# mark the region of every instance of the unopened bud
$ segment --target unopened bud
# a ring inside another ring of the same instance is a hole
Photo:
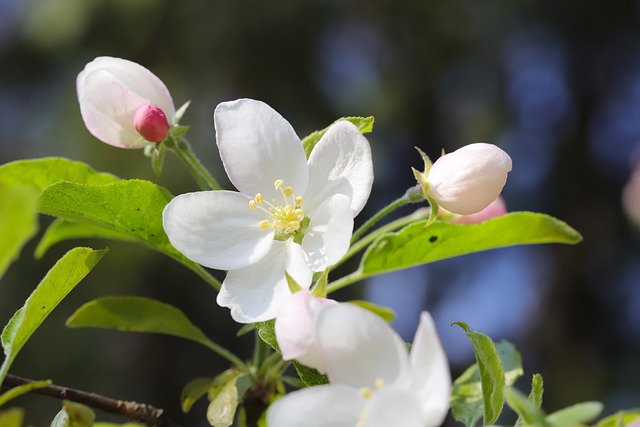
[[[169,124],[165,113],[157,106],[150,104],[143,104],[136,112],[133,119],[135,128],[140,135],[147,141],[156,143],[162,141],[167,137],[169,129]]]

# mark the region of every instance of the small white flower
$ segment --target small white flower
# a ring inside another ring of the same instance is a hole
[[[122,148],[140,148],[158,141],[164,129],[175,122],[175,108],[170,93],[162,81],[148,69],[134,62],[114,57],[98,57],[86,65],[77,78],[77,91],[82,117],[89,131],[98,139],[108,144]],[[162,123],[163,115],[167,123]]]
[[[451,385],[449,367],[432,319],[427,312],[422,313],[410,354],[401,338],[378,316],[360,307],[348,304],[331,304],[319,305],[311,304],[310,308],[314,322],[315,346],[306,346],[307,351],[305,355],[308,364],[326,373],[330,381],[329,385],[315,386],[290,393],[274,403],[266,414],[269,427],[326,427],[380,427],[384,426],[429,427],[441,425],[448,411]],[[291,339],[281,332],[277,336],[278,341]]]
[[[451,153],[443,155],[431,166],[429,159],[424,156],[426,172],[422,173],[414,169],[414,173],[422,188],[424,196],[435,201],[438,205],[453,213],[461,215],[468,215],[481,211],[497,198],[505,185],[508,173],[512,167],[511,158],[502,150],[495,145],[484,143],[475,143],[463,147]]]
[[[335,123],[322,137],[307,160],[300,140],[289,123],[264,102],[246,99],[219,104],[214,113],[217,143],[226,173],[239,192],[213,191],[183,194],[173,199],[163,212],[164,228],[172,244],[190,259],[210,268],[229,270],[217,299],[219,305],[229,307],[233,318],[242,324],[273,319],[283,301],[291,294],[284,275],[285,270],[306,290],[310,285],[313,273],[322,271],[339,260],[347,251],[353,227],[353,218],[360,212],[369,196],[373,180],[373,172],[370,147],[355,125],[346,121]]]

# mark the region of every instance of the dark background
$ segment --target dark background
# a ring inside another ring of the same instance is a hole
[[[515,343],[524,355],[525,377],[518,383],[528,393],[530,375],[538,371],[545,377],[545,409],[549,412],[582,400],[603,400],[607,413],[640,405],[640,251],[638,230],[626,219],[620,203],[621,189],[631,174],[633,153],[640,144],[640,1],[577,1],[289,0],[166,1],[140,0],[0,0],[0,162],[48,156],[66,156],[123,177],[151,179],[177,194],[197,188],[177,159],[169,158],[162,177],[156,180],[142,151],[117,149],[93,139],[82,123],[75,91],[75,76],[94,56],[109,55],[129,59],[148,67],[168,85],[177,106],[193,101],[182,123],[193,125],[188,136],[203,162],[225,183],[214,141],[212,113],[218,102],[244,97],[264,100],[289,120],[301,137],[345,115],[375,115],[375,131],[368,136],[373,149],[376,178],[373,193],[359,223],[414,184],[410,166],[422,167],[415,145],[434,157],[469,143],[483,141],[499,144],[513,158],[513,168],[503,194],[510,210],[533,210],[557,216],[581,231],[586,239],[578,246],[547,245],[501,249],[383,276],[366,287],[355,285],[340,298],[363,297],[397,308],[395,327],[410,341],[422,308],[433,312],[455,376],[472,362],[471,347],[460,328],[448,326],[454,321],[467,321],[472,328]],[[163,407],[184,426],[206,425],[203,401],[187,417],[180,414],[178,396],[183,385],[196,376],[212,376],[226,368],[220,357],[193,343],[169,337],[64,328],[64,321],[81,303],[105,295],[144,295],[177,305],[214,340],[247,358],[251,353],[252,337],[234,338],[239,327],[215,301],[215,292],[184,267],[152,251],[124,243],[108,242],[111,251],[78,288],[62,303],[25,347],[11,370],[17,374]],[[72,244],[60,244],[39,261],[32,258],[35,241],[24,249],[21,260],[12,266],[0,285],[0,323],[4,324],[54,263]],[[14,402],[30,410],[27,420],[34,426],[48,425],[60,404],[46,397],[28,396]],[[98,249],[106,242],[84,242]]]

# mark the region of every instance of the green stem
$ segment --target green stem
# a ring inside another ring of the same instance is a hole
[[[225,348],[208,339],[204,339],[206,340],[198,341],[216,353],[229,361],[239,369],[242,370],[246,370],[246,364],[238,357]]]
[[[259,335],[257,328],[255,331],[255,344],[253,358],[253,365],[259,372],[268,354],[268,348],[267,344],[263,341]]]
[[[361,280],[370,276],[370,274],[364,274],[359,270],[354,272],[335,281],[328,284],[327,289],[327,294],[335,291]]]
[[[221,283],[214,277],[209,274],[202,266],[188,264],[189,268],[193,271],[206,282],[219,292],[221,288]]]
[[[166,147],[178,157],[188,169],[202,190],[221,190],[220,186],[200,161],[193,151],[190,145],[186,139],[181,137],[177,140],[170,136],[165,142]]]
[[[355,242],[370,228],[374,225],[381,219],[388,214],[394,210],[407,204],[412,203],[416,200],[413,199],[406,194],[392,202],[378,212],[372,217],[368,220],[357,230],[354,233],[351,240],[351,243]]]
[[[348,251],[343,258],[330,268],[333,269],[340,265],[354,255],[368,246],[372,242],[379,237],[379,236],[392,231],[419,220],[425,219],[429,216],[430,208],[421,208],[410,214],[393,221],[381,227],[352,244]]]

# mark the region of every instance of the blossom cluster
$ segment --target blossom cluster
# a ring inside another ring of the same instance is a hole
[[[278,400],[267,413],[269,426],[440,426],[448,410],[451,381],[447,362],[430,315],[423,312],[410,353],[401,339],[382,318],[360,307],[323,299],[310,294],[315,274],[325,273],[346,255],[351,245],[355,217],[362,211],[372,190],[374,175],[370,144],[356,125],[344,119],[327,128],[308,156],[292,125],[266,103],[248,98],[218,104],[213,115],[217,146],[225,171],[237,191],[217,190],[179,194],[166,205],[162,218],[165,231],[172,245],[189,259],[206,267],[227,272],[216,301],[221,306],[229,308],[233,319],[243,324],[274,320],[277,340],[284,360],[294,359],[327,375],[331,383],[294,392]],[[121,148],[140,148],[165,142],[178,119],[170,93],[160,79],[144,67],[124,59],[101,57],[89,63],[76,79],[81,114],[89,131],[103,142]],[[509,155],[494,145],[476,142],[439,158],[433,164],[423,152],[424,171],[414,171],[419,191],[442,220],[463,223],[478,223],[507,212],[500,195],[512,165]],[[293,294],[291,282],[301,289]]]

